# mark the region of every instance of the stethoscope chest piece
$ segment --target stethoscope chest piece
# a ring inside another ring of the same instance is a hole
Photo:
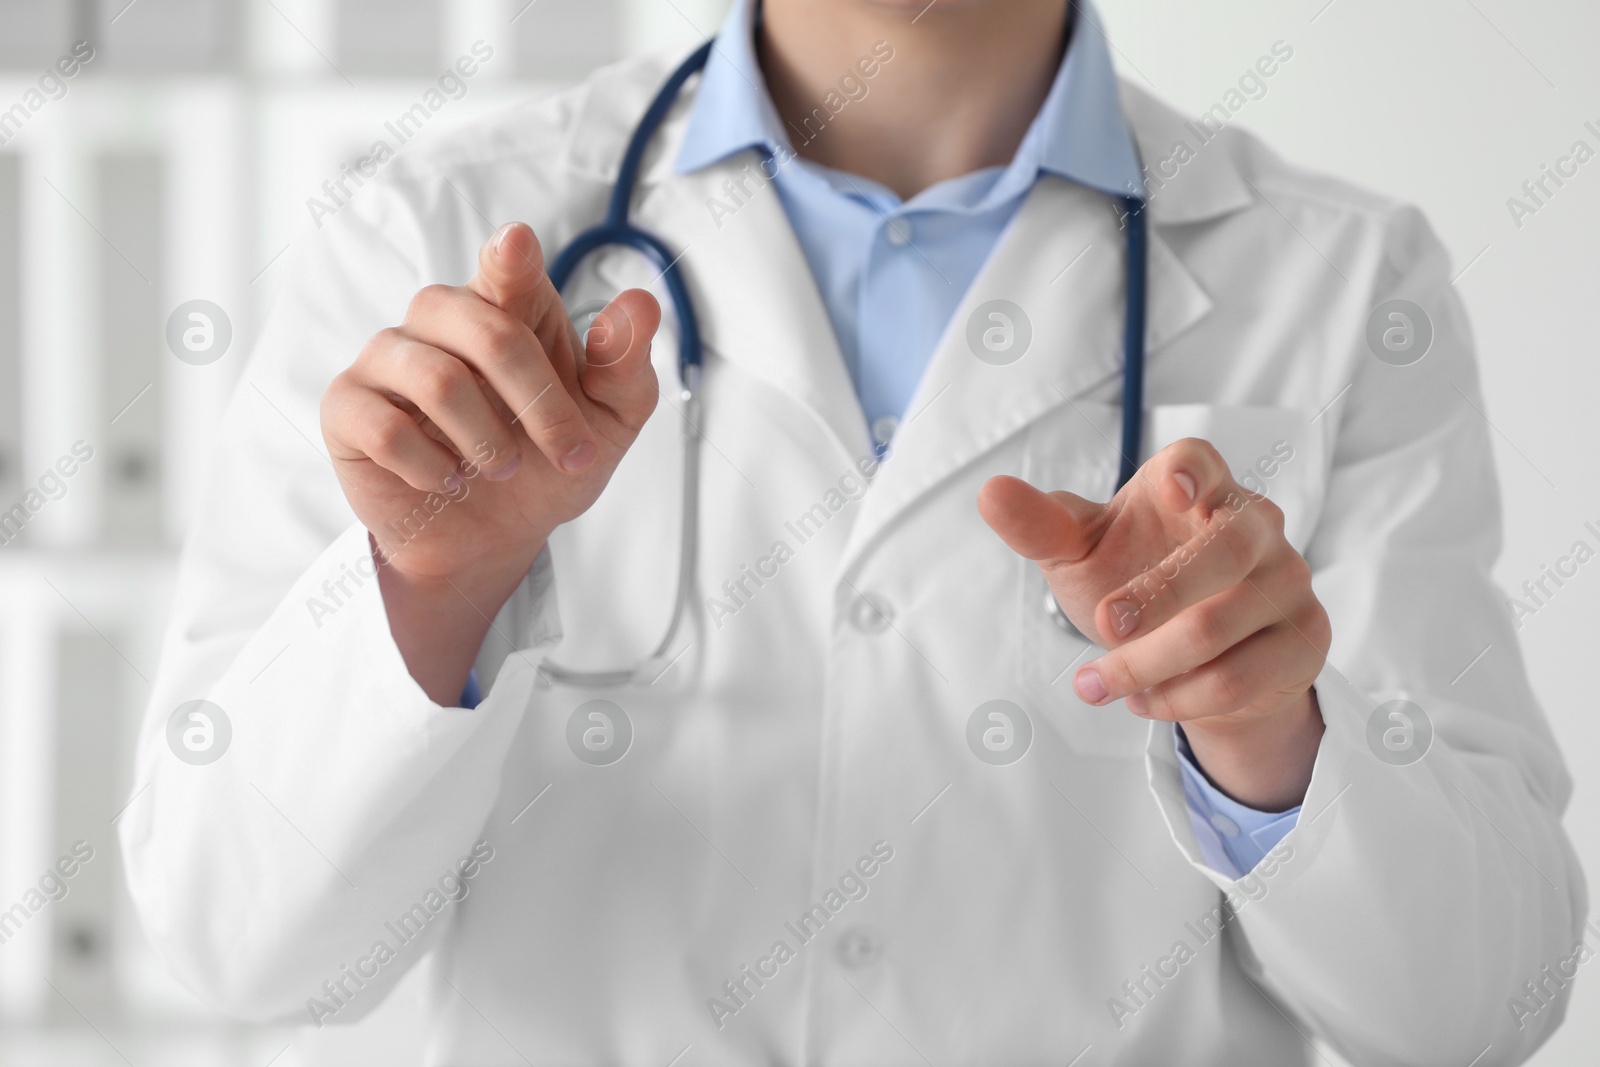
[[[1086,636],[1074,625],[1058,602],[1053,592],[1047,587],[1044,594],[1044,610],[1054,624],[1065,633],[1071,636],[1086,640]]]

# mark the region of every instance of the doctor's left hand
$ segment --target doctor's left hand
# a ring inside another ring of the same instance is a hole
[[[1014,551],[1038,563],[1060,605],[1080,631],[1110,652],[1078,669],[1073,682],[1080,699],[1097,706],[1122,699],[1129,710],[1146,718],[1181,723],[1197,761],[1215,785],[1241,803],[1266,811],[1286,810],[1302,800],[1324,726],[1312,687],[1332,641],[1328,616],[1312,590],[1310,567],[1284,536],[1283,513],[1273,502],[1238,485],[1214,446],[1193,438],[1176,442],[1149,459],[1109,503],[1099,504],[1063,491],[1045,493],[1009,475],[991,478],[978,494],[979,513]]]

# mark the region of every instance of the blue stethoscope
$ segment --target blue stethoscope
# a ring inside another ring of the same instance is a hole
[[[658,268],[679,325],[678,369],[684,428],[684,462],[678,587],[667,631],[653,652],[635,667],[604,671],[582,671],[563,668],[547,658],[538,669],[544,682],[596,688],[653,683],[671,664],[670,654],[683,619],[688,615],[693,594],[698,525],[700,388],[703,356],[697,313],[673,253],[659,238],[629,222],[629,211],[644,153],[689,78],[704,69],[715,43],[713,38],[697,49],[667,78],[639,122],[626,148],[603,221],[575,236],[554,260],[547,273],[559,292],[586,257],[605,248],[620,246],[638,251]],[[1135,474],[1142,432],[1147,245],[1147,228],[1142,198],[1121,196],[1126,238],[1126,289],[1121,450],[1118,490]],[[1049,591],[1045,610],[1063,628],[1076,632]]]

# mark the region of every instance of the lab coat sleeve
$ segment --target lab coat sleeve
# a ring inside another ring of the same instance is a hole
[[[452,219],[416,220],[439,204],[409,203],[398,187],[372,187],[306,242],[223,418],[201,511],[185,545],[159,673],[140,736],[136,788],[119,827],[131,896],[157,951],[191,989],[229,1014],[261,1020],[348,1021],[368,1010],[472,899],[470,877],[496,845],[496,830],[485,825],[499,788],[501,764],[534,689],[536,650],[559,638],[549,560],[542,556],[495,620],[475,670],[485,695],[475,709],[436,706],[412,680],[390,634],[368,538],[343,498],[322,444],[317,413],[324,388],[378,329],[401,321],[410,296],[427,280],[464,280],[468,264],[430,262],[423,233],[451,238]],[[202,698],[220,708],[232,731],[222,757],[203,765],[184,761],[169,736],[169,719],[180,703]],[[372,956],[381,941],[394,957],[379,966]],[[367,976],[358,991],[344,968]]]
[[[1436,331],[1430,352],[1411,367],[1389,367],[1367,352],[1364,337],[1350,338],[1349,393],[1325,416],[1339,419],[1322,515],[1307,550],[1316,592],[1331,617],[1334,645],[1314,686],[1326,727],[1297,825],[1262,864],[1239,881],[1209,868],[1196,848],[1169,724],[1153,726],[1146,756],[1150,782],[1173,839],[1194,867],[1223,891],[1234,917],[1227,928],[1245,977],[1308,1033],[1360,1065],[1520,1063],[1550,1034],[1563,1015],[1568,982],[1546,979],[1571,966],[1585,912],[1584,878],[1559,822],[1572,784],[1526,676],[1510,611],[1489,574],[1500,547],[1500,507],[1490,437],[1464,310],[1452,289],[1446,255],[1418,213],[1404,208],[1387,220],[1384,265],[1369,272],[1373,291],[1364,311],[1395,297],[1424,307]],[[1379,706],[1397,698],[1413,702],[1413,744],[1426,755],[1408,764],[1382,741],[1384,730],[1401,726]]]

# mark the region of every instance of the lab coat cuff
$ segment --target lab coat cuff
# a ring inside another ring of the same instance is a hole
[[[1296,857],[1275,880],[1282,882],[1305,874],[1338,818],[1334,809],[1345,788],[1362,770],[1359,761],[1365,753],[1364,722],[1373,702],[1352,688],[1334,667],[1325,666],[1313,686],[1326,727],[1314,762],[1310,784],[1299,808],[1282,814],[1258,813],[1268,821],[1241,830],[1254,836],[1251,847],[1234,856],[1211,819],[1218,809],[1204,810],[1210,795],[1187,780],[1174,723],[1153,722],[1147,735],[1146,766],[1148,783],[1173,842],[1193,867],[1225,891],[1269,855]],[[1243,813],[1253,811],[1228,800]],[[1239,860],[1255,860],[1247,870]]]
[[[1265,812],[1240,803],[1213,786],[1199,767],[1180,724],[1173,732],[1192,830],[1203,860],[1213,869],[1237,879],[1252,870],[1296,825],[1301,809],[1298,805],[1284,812]]]
[[[499,758],[533,687],[533,671],[502,670],[501,689],[523,685],[522,699],[486,700],[476,712],[435,704],[412,677],[390,629],[367,529],[354,522],[312,563],[241,652],[235,669],[226,674],[207,697],[228,710],[234,732],[226,763],[238,779],[279,803],[292,796],[308,810],[346,796],[377,798],[392,808],[452,760],[466,760],[480,776]],[[354,814],[343,825],[352,843],[367,824]],[[371,825],[384,825],[390,816],[374,816]],[[521,605],[501,614],[514,620]],[[383,760],[371,759],[374,751],[384,752]]]
[[[561,640],[562,630],[555,591],[554,570],[548,543],[539,553],[522,581],[496,614],[474,663],[474,672],[481,695],[492,696],[496,680],[509,659],[523,661],[530,670],[537,673],[537,665],[546,650]]]
[[[475,839],[498,798],[505,755],[524,718],[536,679],[520,660],[506,661],[495,689],[476,711],[440,706],[413,680],[391,632],[367,530],[357,521],[345,529],[300,575],[215,685],[201,695],[224,711],[232,730],[224,757],[201,769],[173,760],[165,735],[146,729],[143,757],[148,786],[121,822],[124,841],[143,851],[143,862],[194,873],[200,885],[176,888],[149,868],[138,875],[158,939],[171,943],[198,938],[238,948],[241,958],[277,960],[304,973],[324,973],[323,934],[342,946],[326,959],[348,959],[356,947],[345,935],[375,915],[404,913],[418,885],[426,885]],[[548,591],[548,578],[524,583],[524,599],[502,613],[498,626],[525,639],[539,632],[532,609]],[[209,896],[208,886],[221,886],[224,903],[208,920],[212,932],[195,934],[193,901]],[[319,930],[285,949],[268,942],[287,930]],[[248,845],[216,850],[218,833],[246,840]],[[298,844],[315,839],[315,854],[299,860]],[[200,974],[206,989],[215,972]]]

